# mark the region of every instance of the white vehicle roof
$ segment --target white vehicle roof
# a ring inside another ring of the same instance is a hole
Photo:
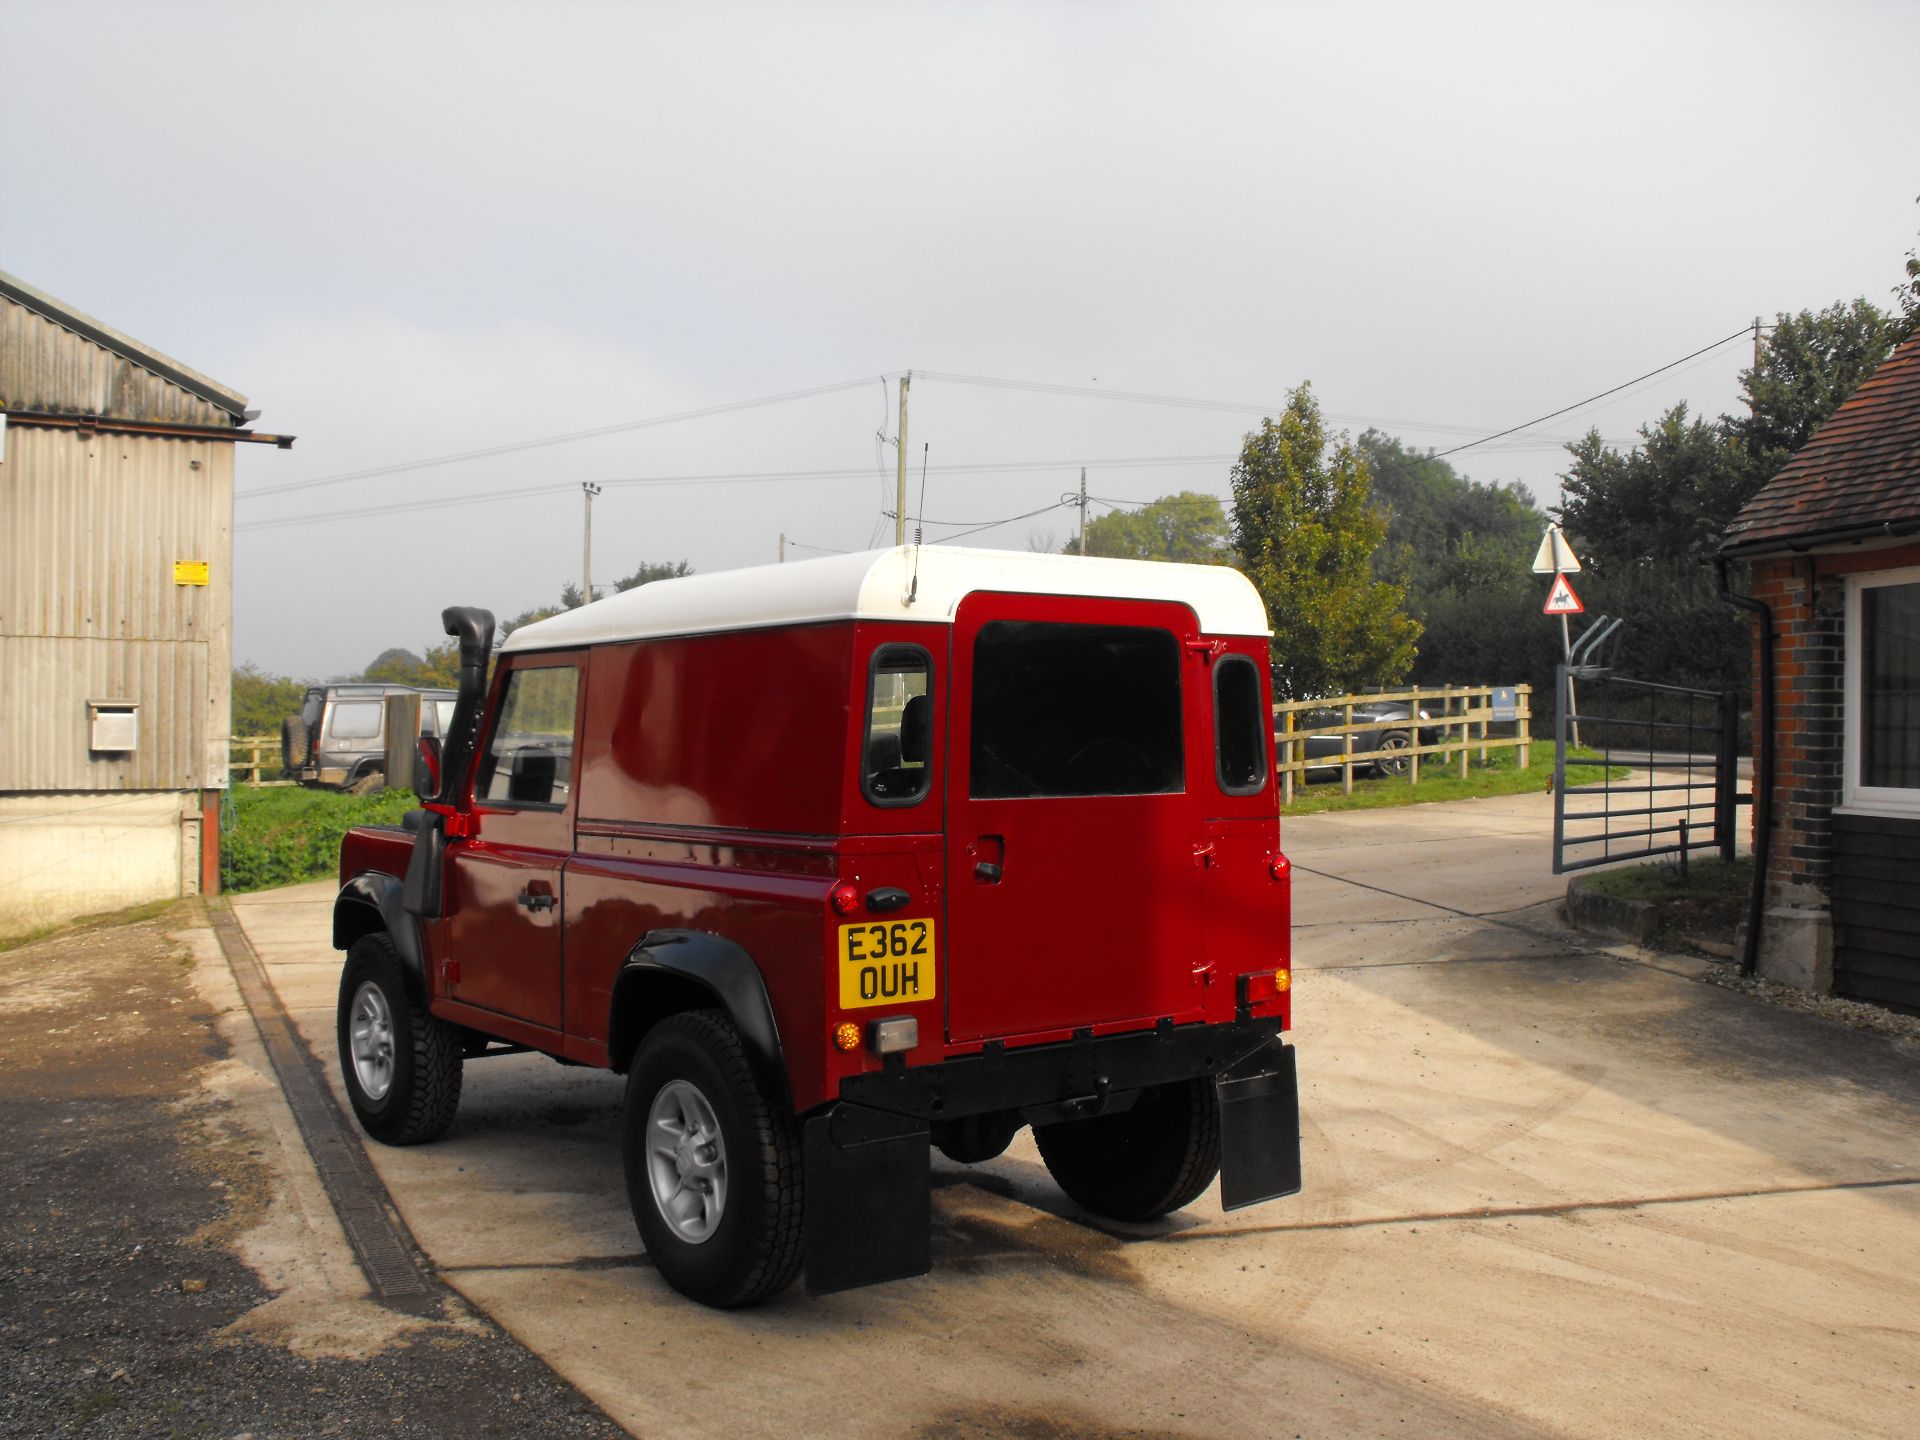
[[[981,591],[1174,601],[1194,610],[1202,633],[1267,637],[1272,633],[1259,594],[1241,572],[1225,567],[929,546],[907,546],[770,566],[708,573],[652,582],[515,630],[501,647],[506,652],[552,649],[631,640],[852,619],[951,623],[964,597]]]

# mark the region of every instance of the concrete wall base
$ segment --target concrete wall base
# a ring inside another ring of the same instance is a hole
[[[1824,907],[1800,906],[1771,906],[1765,911],[1757,964],[1758,974],[1771,981],[1819,993],[1831,993],[1833,983],[1833,930],[1830,912]]]
[[[76,792],[0,795],[0,937],[16,936],[80,917],[196,893],[202,818],[198,791],[168,792]]]

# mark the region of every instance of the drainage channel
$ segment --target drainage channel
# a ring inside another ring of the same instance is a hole
[[[440,1313],[440,1288],[423,1267],[416,1247],[328,1087],[318,1062],[302,1040],[269,982],[262,963],[231,910],[217,900],[206,907],[215,932],[331,1204],[376,1301],[407,1314],[428,1316]]]

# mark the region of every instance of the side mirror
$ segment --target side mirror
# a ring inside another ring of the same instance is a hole
[[[441,740],[434,736],[420,736],[417,743],[417,749],[410,787],[421,801],[433,801],[439,795],[441,778]]]

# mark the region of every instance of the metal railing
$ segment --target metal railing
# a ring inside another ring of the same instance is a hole
[[[1738,692],[1709,691],[1614,675],[1610,661],[1620,639],[1620,624],[1601,617],[1558,671],[1555,738],[1553,869],[1555,874],[1631,859],[1676,855],[1683,872],[1691,852],[1710,849],[1726,860],[1735,857],[1737,806],[1752,799],[1738,789]],[[1593,752],[1605,778],[1592,784],[1570,786],[1565,782],[1570,746]]]
[[[1530,763],[1531,687],[1478,685],[1417,688],[1274,704],[1276,757],[1283,805],[1292,801],[1296,777],[1304,783],[1307,772],[1339,768],[1343,793],[1351,794],[1356,768],[1378,768],[1394,778],[1418,784],[1424,759],[1454,768],[1465,779],[1473,753],[1485,764],[1492,751],[1515,749],[1522,770]],[[1354,711],[1392,702],[1406,703],[1411,718],[1371,721],[1354,719]],[[1302,717],[1328,711],[1339,718],[1319,725],[1301,725]],[[1311,741],[1338,738],[1338,750]],[[1391,735],[1398,744],[1382,746],[1378,738]],[[1493,733],[1495,726],[1512,733]]]

